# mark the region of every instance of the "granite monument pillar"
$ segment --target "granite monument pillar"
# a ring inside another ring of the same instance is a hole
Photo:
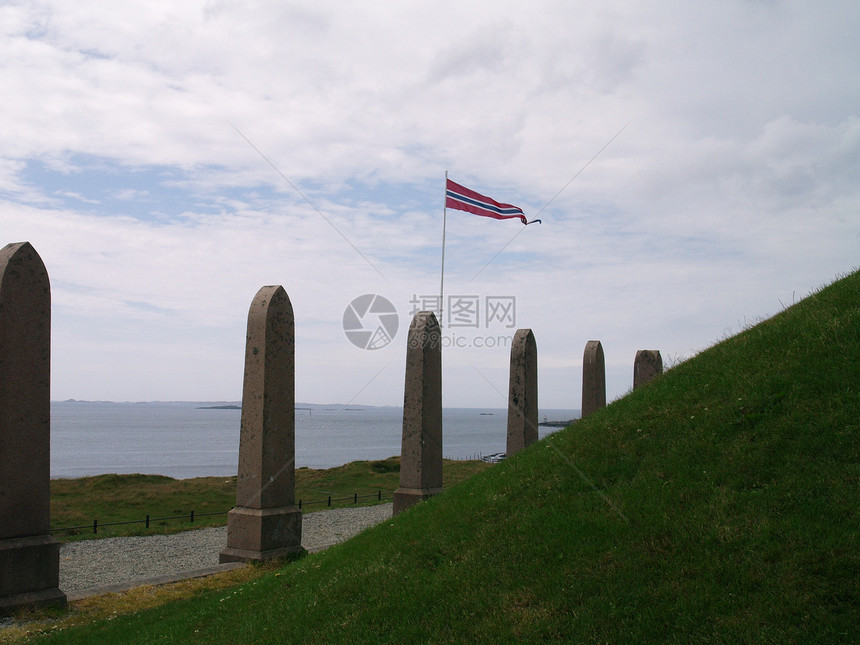
[[[400,485],[394,494],[394,515],[442,491],[442,404],[441,337],[440,328],[434,313],[422,310],[413,317],[408,334],[403,415]]]
[[[506,456],[509,457],[538,440],[538,402],[537,379],[537,353],[535,337],[531,329],[518,329],[511,345],[507,431]]]
[[[635,356],[634,366],[633,387],[634,389],[654,379],[663,372],[662,358],[659,350],[638,350]]]
[[[303,551],[301,544],[302,515],[295,505],[295,414],[294,315],[288,295],[281,286],[265,286],[258,291],[251,305],[248,318],[242,407],[236,505],[228,514],[227,547],[220,552],[220,562],[266,560],[286,557]]]
[[[605,365],[604,352],[600,341],[591,340],[586,343],[583,358],[582,395],[581,417],[585,418],[597,410],[606,406]]]
[[[50,535],[50,384],[51,300],[49,277],[40,256],[28,242],[5,245],[0,251],[0,616],[22,608],[66,604],[66,596],[59,588],[59,542]]]

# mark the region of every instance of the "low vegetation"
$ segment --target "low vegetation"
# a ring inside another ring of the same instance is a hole
[[[860,273],[854,273],[761,324],[715,346],[600,411],[436,497],[329,550],[300,559],[237,587],[201,591],[161,606],[46,634],[43,642],[198,642],[202,643],[511,642],[856,642],[860,637],[860,427]]]
[[[109,474],[75,479],[60,479],[51,481],[51,527],[60,541],[83,539],[174,532],[196,528],[226,525],[228,511],[236,502],[236,477],[205,477],[179,480],[159,475],[126,475]],[[296,469],[296,502],[302,501],[302,510],[311,512],[328,508],[331,497],[331,508],[356,505],[355,494],[359,494],[358,505],[378,503],[380,492],[383,502],[391,501],[391,494],[399,485],[400,457],[392,457],[383,460],[354,462],[330,469],[313,469],[305,467]],[[457,483],[491,466],[481,461],[444,460],[443,477],[448,484]],[[141,522],[150,515],[150,529]],[[93,532],[93,520],[98,520],[98,533]],[[58,531],[69,527],[83,527],[72,531]],[[194,510],[194,524],[189,521]]]

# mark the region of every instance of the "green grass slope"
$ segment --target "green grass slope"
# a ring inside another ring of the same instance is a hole
[[[331,550],[302,559],[235,590],[210,593],[145,612],[53,635],[58,642],[354,643],[359,642],[508,642],[558,640],[574,642],[857,642],[860,619],[860,441],[860,273],[852,274],[761,324],[711,348],[599,412],[430,501]]]

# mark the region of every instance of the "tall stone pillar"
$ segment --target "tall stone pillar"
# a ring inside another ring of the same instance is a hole
[[[442,387],[441,364],[441,333],[436,317],[431,311],[421,311],[414,316],[409,329],[406,363],[400,478],[400,485],[394,494],[394,506],[393,511],[395,515],[420,501],[439,493],[442,489]]]
[[[591,340],[586,343],[583,358],[582,394],[581,418],[584,418],[599,409],[606,406],[605,369],[605,362],[603,349],[600,341]]]
[[[633,382],[633,388],[635,389],[654,379],[663,372],[662,358],[659,350],[638,350],[635,356]]]
[[[519,329],[514,336],[511,348],[507,426],[506,456],[509,457],[538,440],[538,399],[537,376],[537,353],[535,337],[531,329]]]
[[[0,616],[27,606],[64,605],[67,597],[59,588],[59,542],[50,535],[50,351],[51,299],[49,277],[40,256],[28,242],[5,245],[0,252]]]
[[[266,286],[259,290],[251,305],[248,318],[237,487],[236,505],[228,514],[227,547],[220,552],[220,562],[270,560],[301,552],[302,513],[295,505],[295,422],[294,315],[288,295],[281,286]]]

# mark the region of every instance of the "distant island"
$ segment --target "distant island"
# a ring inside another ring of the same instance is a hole
[[[564,428],[574,423],[577,419],[572,419],[567,421],[551,421],[545,420],[537,424],[540,426]]]
[[[65,400],[51,401],[51,405],[118,405],[192,407],[199,410],[242,410],[241,400],[227,401],[222,400],[210,401],[130,401],[84,400],[70,398]],[[403,409],[399,406],[386,405],[380,406],[356,404],[320,404],[300,402],[295,402],[295,412],[308,413],[302,416],[311,416],[314,411],[331,412],[371,412],[375,410],[388,410]],[[551,420],[545,415],[538,425],[548,427],[563,428],[573,423],[578,419],[562,420]],[[450,410],[473,410],[481,416],[497,416],[504,413],[501,408],[495,412],[488,411],[487,408],[453,408]],[[577,410],[571,410],[575,415]]]

